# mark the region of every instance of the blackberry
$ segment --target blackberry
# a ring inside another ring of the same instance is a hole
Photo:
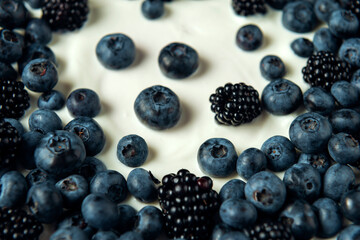
[[[24,210],[20,209],[2,208],[0,210],[0,239],[5,240],[37,240],[39,236],[43,230],[43,226],[31,215],[27,214]]]
[[[9,168],[11,168],[15,166],[16,156],[17,156],[18,146],[21,141],[21,138],[16,128],[11,125],[11,124],[0,119],[0,169]]]
[[[89,12],[88,4],[88,0],[45,0],[42,9],[43,14],[42,18],[48,22],[50,26],[53,31],[73,31],[82,27],[82,26],[87,19],[87,16]]]
[[[266,221],[259,223],[256,224],[250,228],[247,228],[243,230],[245,234],[246,235],[252,240],[295,240],[294,236],[292,235],[290,227],[284,223],[278,221],[266,220]]]
[[[190,240],[196,239],[203,240],[201,239],[208,240],[210,235],[212,232],[214,216],[220,206],[218,193],[212,189],[212,180],[208,177],[197,177],[186,169],[182,169],[176,174],[169,174],[163,177],[161,185],[158,190],[160,206],[164,215],[165,227],[165,231],[169,238],[182,238]]]
[[[307,61],[307,65],[302,69],[303,77],[304,81],[308,83],[312,86],[318,86],[323,88],[330,91],[331,86],[337,81],[343,80],[348,81],[350,78],[350,68],[347,63],[336,58],[334,54],[330,52],[326,51],[320,51],[310,57]]]
[[[24,89],[24,85],[22,82],[11,80],[0,79],[0,118],[13,118],[18,119],[24,115],[25,111],[30,105],[30,100],[28,92]]]
[[[360,0],[353,0],[350,5],[350,8],[351,12],[352,12],[356,15],[359,20],[360,20]]]
[[[234,10],[238,15],[245,16],[254,15],[258,13],[265,14],[266,12],[265,1],[263,0],[232,0],[232,6]]]
[[[217,88],[215,93],[210,96],[211,107],[211,111],[215,113],[215,119],[218,123],[226,125],[231,125],[236,126],[241,124],[250,122],[257,117],[261,113],[262,109],[259,98],[259,94],[254,88],[243,83],[234,84],[228,83],[223,87]]]

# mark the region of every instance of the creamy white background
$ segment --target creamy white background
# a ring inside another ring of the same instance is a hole
[[[287,72],[285,78],[297,83],[304,92],[308,87],[302,79],[301,69],[306,63],[306,59],[296,56],[290,48],[290,42],[299,37],[312,38],[313,33],[307,34],[296,34],[285,29],[281,23],[281,12],[269,9],[268,14],[251,17],[240,17],[234,14],[229,0],[202,0],[194,1],[180,0],[166,4],[166,13],[161,19],[151,21],[144,18],[140,10],[141,1],[113,0],[89,0],[90,12],[88,23],[78,32],[64,34],[55,34],[52,41],[49,45],[56,55],[58,62],[59,81],[55,88],[68,96],[70,92],[78,88],[91,88],[99,94],[103,107],[101,113],[95,119],[102,127],[106,135],[106,144],[104,149],[97,157],[103,161],[109,169],[115,169],[126,177],[132,169],[120,163],[116,156],[116,146],[120,138],[129,134],[138,134],[146,140],[150,151],[148,159],[142,167],[151,171],[160,181],[163,175],[185,168],[199,176],[203,175],[197,164],[197,152],[200,145],[209,138],[220,137],[229,139],[235,146],[238,154],[250,147],[260,148],[263,142],[270,137],[276,135],[288,136],[288,129],[291,122],[303,109],[287,116],[273,116],[265,111],[252,123],[236,127],[223,126],[215,123],[213,114],[210,110],[209,96],[219,87],[229,82],[233,83],[242,82],[251,85],[261,93],[263,89],[269,82],[260,76],[259,62],[266,55],[272,54],[281,57],[286,66]],[[179,124],[172,129],[164,131],[151,130],[139,122],[133,110],[134,100],[142,90],[157,84],[168,87],[174,91],[180,99],[182,107],[182,114]],[[195,74],[185,80],[174,80],[166,78],[160,71],[157,61],[160,50],[170,42],[183,42],[193,47],[200,55],[200,67]],[[117,71],[105,69],[98,61],[95,54],[95,46],[103,36],[112,33],[123,33],[129,36],[135,43],[137,50],[136,60],[129,68]],[[251,23],[260,26],[264,36],[264,42],[261,48],[253,52],[244,52],[235,45],[235,35],[240,27]],[[57,111],[64,125],[72,119],[66,108]],[[32,106],[23,121],[27,128],[27,120],[31,112],[36,109],[37,94],[32,93]],[[145,205],[129,196],[125,202],[139,209]],[[214,188],[219,191],[222,185],[230,179],[218,179],[214,180]],[[240,178],[236,173],[231,178]],[[43,239],[48,238],[44,234]]]

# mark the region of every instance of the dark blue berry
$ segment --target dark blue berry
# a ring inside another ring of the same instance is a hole
[[[118,204],[117,206],[120,218],[118,223],[114,228],[117,232],[122,233],[132,230],[134,228],[136,220],[137,220],[137,212],[132,206],[125,204]]]
[[[28,44],[38,43],[40,44],[47,45],[52,39],[52,31],[49,25],[45,20],[35,18],[30,20],[27,24],[25,31],[25,39]]]
[[[360,95],[360,94],[356,87],[354,86],[350,83],[346,81],[336,81],[331,88],[331,93],[332,95],[335,99],[338,105],[339,105],[344,108],[350,108],[359,105]]]
[[[161,17],[164,13],[164,2],[161,0],[144,0],[141,6],[141,11],[143,15],[144,16],[148,19],[156,19]]]
[[[77,117],[68,123],[63,129],[75,134],[79,136],[83,142],[85,147],[87,156],[94,156],[101,152],[104,147],[105,143],[105,135],[100,125],[93,119],[89,117]]]
[[[162,227],[163,229],[163,218],[161,210],[153,206],[146,206],[141,209],[140,210],[137,215],[138,220],[136,222],[135,226],[134,231],[139,233],[143,236],[144,240],[151,240],[156,239],[157,235],[158,237],[161,232]]]
[[[136,134],[132,134],[130,135],[125,136],[119,140],[117,147],[117,157],[119,161],[127,166],[132,167],[138,167],[142,165],[146,160],[148,155],[148,147],[144,139]]]
[[[246,25],[240,28],[237,33],[236,36],[236,43],[238,47],[245,51],[253,51],[259,48],[262,44],[263,40],[263,36],[262,32],[258,26],[249,24],[251,25]]]
[[[348,38],[356,36],[357,33],[359,28],[359,21],[356,16],[357,15],[353,14],[350,10],[338,9],[340,10],[336,10],[330,15],[328,24],[329,28],[334,35],[340,38]]]
[[[263,77],[268,80],[274,80],[282,78],[285,74],[285,65],[281,59],[277,56],[273,55],[268,55],[264,57],[263,57],[260,63],[260,71]]]
[[[22,140],[19,146],[19,156],[18,160],[22,167],[26,169],[32,169],[36,168],[34,153],[37,146],[44,135],[41,133],[37,131],[31,131],[24,133],[22,136]]]
[[[360,145],[358,140],[356,139],[351,135],[347,133],[346,133],[341,132],[334,135],[329,139],[328,144],[328,150],[330,155],[332,159],[338,163],[343,164],[355,164],[360,158]]]
[[[316,153],[312,154],[306,153],[301,153],[299,159],[298,158],[298,163],[302,163],[311,165],[314,168],[319,172],[321,176],[323,176],[331,164],[330,158],[324,153]]]
[[[336,37],[331,31],[329,28],[320,28],[320,29],[316,31],[313,37],[313,41],[314,47],[317,52],[324,51],[332,52],[332,53],[336,54],[342,42],[340,38]]]
[[[31,131],[36,131],[42,134],[44,134],[55,131],[56,130],[61,130],[62,128],[62,122],[60,118],[54,111],[43,109],[38,109],[31,114],[29,118],[29,126]]]
[[[357,88],[358,91],[360,91],[360,69],[356,70],[355,72],[353,72],[350,83]]]
[[[294,83],[288,80],[284,79],[279,79],[271,82],[265,87],[262,93],[261,97],[264,108],[269,112],[275,115],[286,115],[291,113],[297,109],[301,105],[302,99],[302,93],[300,88]]]
[[[359,213],[360,209],[360,191],[357,191],[353,190],[348,192],[343,195],[340,202],[341,210],[345,218],[346,218],[356,224],[360,224],[360,217]]]
[[[339,57],[344,61],[348,63],[353,67],[357,69],[358,68],[360,68],[360,50],[359,52],[360,46],[360,38],[352,38],[344,41],[340,47],[339,52]]]
[[[115,70],[127,68],[129,66],[134,62],[136,54],[135,46],[131,38],[130,38],[124,34],[118,33],[114,34],[110,34],[103,37],[98,43],[96,47],[96,54],[98,59],[103,66],[109,69]]]
[[[40,109],[46,109],[56,111],[54,110],[59,110],[64,107],[65,103],[65,96],[60,92],[56,90],[51,90],[51,91],[43,93],[38,99],[37,104]]]
[[[349,225],[340,232],[337,238],[337,240],[351,240],[360,239],[360,226],[358,225]]]
[[[249,179],[251,176],[258,172],[265,170],[267,166],[267,162],[265,154],[260,150],[255,148],[249,148],[247,149],[241,153],[237,160],[236,169],[238,174],[245,179]]]
[[[99,172],[107,170],[107,169],[104,163],[100,160],[94,157],[86,157],[84,161],[80,167],[78,169],[78,174],[86,178],[89,184],[91,180],[98,172]]]
[[[238,199],[228,199],[222,203],[219,210],[219,214],[222,221],[223,222],[228,225],[236,229],[237,229],[241,230],[242,228],[250,226],[256,222],[257,218],[257,211],[253,204],[246,200]]]
[[[10,171],[2,175],[0,179],[0,207],[6,207],[10,208],[17,207],[21,207],[25,201],[28,188],[28,185],[25,178],[20,172],[16,171]]]
[[[60,192],[63,198],[63,204],[65,208],[72,209],[78,208],[81,204],[84,198],[88,195],[89,191],[88,183],[87,182],[85,178],[79,175],[71,175],[57,182],[55,186]]]
[[[158,63],[161,71],[166,77],[174,79],[183,79],[188,77],[194,73],[198,69],[199,63],[199,57],[197,52],[191,47],[185,44],[174,42],[176,43],[171,43],[164,47],[160,52],[158,59]]]
[[[304,57],[308,58],[309,57],[313,54],[314,50],[314,46],[313,42],[312,42],[306,38],[298,38],[293,41],[292,42],[290,46],[293,51],[297,56]]]
[[[26,180],[30,189],[33,185],[40,184],[45,182],[49,182],[51,185],[55,185],[56,181],[54,176],[49,174],[46,172],[38,168],[36,168],[32,170],[26,175]]]
[[[38,58],[30,61],[23,70],[22,75],[22,79],[26,87],[32,91],[37,92],[46,92],[52,90],[55,85],[57,84],[58,80],[58,75],[57,70],[55,64],[51,61],[47,59],[42,58]]]
[[[127,186],[129,191],[134,197],[142,202],[152,202],[156,200],[157,198],[157,188],[156,188],[152,174],[144,169],[140,168],[136,168],[129,173],[127,180]]]
[[[333,132],[334,133],[338,133],[342,132],[350,134],[355,136],[359,131],[360,129],[360,114],[354,110],[350,109],[340,109],[335,111],[330,115],[329,120],[332,126]]]
[[[304,114],[300,115],[294,119],[290,126],[289,131],[289,135],[291,140],[298,149],[305,153],[316,153],[322,151],[327,147],[327,143],[330,138],[332,134],[332,127],[328,119],[321,115],[314,112],[309,112]]]
[[[79,208],[79,210],[72,211],[72,210],[65,212],[62,216],[57,225],[58,230],[59,229],[63,228],[76,227],[82,230],[88,237],[89,238],[91,238],[97,230],[89,225],[85,220],[81,213]]]
[[[90,183],[90,192],[96,194],[102,194],[106,196],[107,198],[115,203],[119,203],[124,200],[127,196],[128,192],[127,185],[126,181],[122,174],[114,170],[104,170],[106,171],[99,172],[93,177]]]
[[[63,239],[70,240],[88,240],[88,237],[84,231],[77,227],[73,226],[69,227],[63,228],[60,228],[57,230],[50,236],[50,240],[65,240]]]
[[[298,33],[304,33],[312,31],[316,26],[318,21],[314,11],[313,4],[307,1],[292,1],[287,3],[283,9],[282,18],[282,23],[285,28],[291,31]]]
[[[69,111],[74,117],[78,117],[83,116],[92,118],[96,116],[100,113],[101,107],[100,99],[99,98],[98,94],[94,91],[90,89],[85,88],[81,88],[75,90],[71,92],[66,101],[66,106]]]
[[[224,202],[225,200],[234,198],[235,199],[244,199],[245,197],[244,191],[245,183],[245,182],[239,179],[232,179],[225,183],[220,190],[219,195],[221,202]]]
[[[265,155],[267,160],[267,167],[271,170],[277,172],[283,171],[287,169],[291,166],[296,162],[296,153],[294,144],[287,138],[283,136],[273,136],[268,139],[262,144],[261,149]]]
[[[4,29],[3,28],[0,32],[0,61],[7,63],[13,63],[20,59],[22,55],[24,44],[23,40],[21,38],[22,36],[17,33],[10,30]]]
[[[205,173],[215,177],[225,177],[230,175],[234,172],[236,168],[237,154],[234,146],[229,140],[222,138],[212,138],[205,141],[199,148],[197,156],[197,160],[201,170]]]
[[[333,11],[340,9],[340,4],[335,0],[316,0],[314,6],[314,10],[316,15],[318,19],[324,22],[328,22],[330,16]]]
[[[320,87],[311,87],[304,93],[303,98],[304,105],[307,111],[314,112],[325,116],[331,114],[334,110],[336,105],[335,104],[335,100],[333,96],[327,91],[324,88]]]
[[[212,234],[210,240],[220,240],[222,236],[224,236],[226,233],[231,232],[234,230],[229,226],[228,225],[221,222],[220,221],[213,229]]]
[[[285,201],[286,195],[286,189],[285,185],[281,179],[274,174],[266,171],[262,171],[252,176],[247,182],[245,186],[245,193],[246,199],[252,203],[258,210],[262,212],[271,214],[277,212],[283,205]]]
[[[178,122],[180,118],[181,114],[180,102],[178,96],[172,91],[168,88],[160,85],[157,85],[144,89],[137,97],[134,104],[134,109],[137,117],[142,123],[151,128],[157,130],[162,130],[170,128],[175,126]]]
[[[29,13],[25,6],[24,5],[23,1],[19,0],[7,0],[5,1],[0,1],[0,26],[4,28],[12,29],[17,28],[25,28],[26,24],[27,21],[29,17]]]
[[[21,73],[27,64],[32,60],[41,58],[46,59],[50,61],[56,65],[57,64],[55,56],[52,50],[48,47],[41,44],[36,43],[28,46],[24,49],[23,54],[19,61],[18,62],[18,67],[19,73]]]

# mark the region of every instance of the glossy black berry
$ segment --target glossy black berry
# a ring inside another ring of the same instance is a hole
[[[212,188],[212,180],[208,177],[197,177],[186,169],[182,169],[176,174],[169,174],[163,177],[162,184],[158,190],[160,205],[163,213],[165,224],[165,231],[169,238],[182,238],[190,240],[197,239],[209,240],[209,234],[211,234],[213,226],[213,218],[219,207],[219,196]]]
[[[266,13],[265,1],[263,0],[232,0],[232,6],[236,14],[244,16],[247,16],[257,14],[257,13],[264,14]]]
[[[324,51],[320,51],[313,55],[308,59],[307,64],[302,70],[303,76],[304,81],[308,83],[312,86],[318,86],[323,88],[330,91],[331,86],[336,82],[342,80],[348,81],[350,77],[350,67],[344,62],[336,58],[334,54],[330,52]]]
[[[250,122],[257,117],[261,113],[262,109],[259,98],[258,92],[251,86],[242,83],[234,84],[228,83],[223,87],[217,88],[215,93],[210,96],[211,110],[216,114],[215,119],[218,123],[226,125],[231,125],[236,126],[241,124]]]
[[[244,233],[251,239],[249,240],[275,240],[279,239],[284,240],[295,240],[294,236],[292,235],[291,230],[288,225],[285,224],[279,221],[267,220],[263,221],[265,222],[258,223],[253,226],[249,228],[244,229]]]

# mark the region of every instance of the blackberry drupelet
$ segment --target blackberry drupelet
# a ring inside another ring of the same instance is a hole
[[[11,125],[11,124],[0,119],[0,170],[6,168],[11,168],[15,166],[16,156],[17,156],[18,146],[21,142],[21,138],[16,128]]]
[[[351,12],[355,14],[360,21],[360,0],[353,0],[350,5],[350,8]]]
[[[252,228],[247,228],[243,230],[245,234],[246,235],[252,240],[280,240],[278,239],[285,240],[295,240],[294,236],[292,235],[291,230],[286,224],[279,221],[267,220],[263,221],[265,222],[258,223],[251,227]]]
[[[45,0],[42,9],[43,14],[42,18],[48,22],[50,26],[53,31],[73,31],[82,27],[87,18],[88,12],[89,14],[88,1],[86,0]]]
[[[263,0],[232,0],[232,6],[236,14],[244,16],[254,15],[258,13],[265,14],[266,12],[265,1]]]
[[[27,214],[24,210],[20,209],[2,208],[0,210],[0,239],[5,240],[37,240],[39,236],[43,230],[43,226],[31,215]]]
[[[217,88],[215,93],[210,96],[211,110],[216,114],[215,119],[218,123],[226,125],[231,125],[236,126],[241,124],[250,122],[257,117],[261,113],[262,109],[259,98],[259,94],[254,88],[243,83],[234,84],[228,83],[223,87]]]
[[[303,76],[304,81],[308,83],[312,86],[318,86],[323,88],[330,91],[331,86],[336,82],[342,80],[348,81],[351,75],[350,72],[350,68],[347,63],[336,58],[334,54],[330,52],[326,51],[320,51],[313,55],[308,59],[307,64],[302,70]]]
[[[163,177],[162,184],[158,189],[160,205],[164,216],[165,226],[165,231],[169,238],[182,238],[190,240],[207,240],[212,231],[214,216],[217,212],[220,204],[219,196],[217,192],[212,189],[212,180],[208,177],[197,177],[185,169],[180,169],[177,174],[169,174]]]
[[[24,83],[14,80],[10,80],[0,79],[0,118],[13,118],[17,119],[21,118],[24,114],[25,110],[30,106],[30,100],[29,95],[26,89],[24,89]]]

